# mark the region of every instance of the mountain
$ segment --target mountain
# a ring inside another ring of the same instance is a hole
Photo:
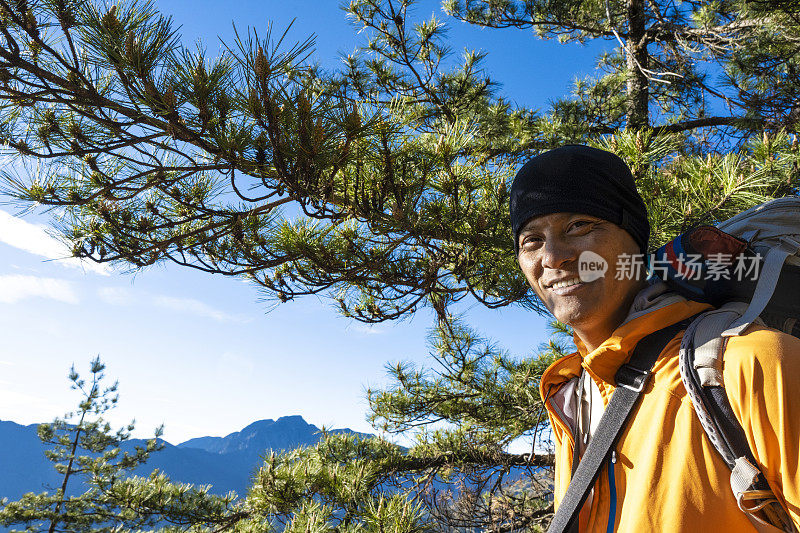
[[[156,468],[166,473],[172,481],[202,485],[212,484],[211,493],[224,494],[231,490],[244,497],[252,474],[270,450],[277,451],[316,444],[320,438],[320,430],[299,416],[287,416],[272,420],[260,420],[224,437],[209,436],[191,439],[176,445],[165,442],[162,450],[152,454],[147,463],[134,472],[138,475],[147,475]],[[0,421],[0,499],[17,500],[25,493],[49,491],[59,484],[59,477],[50,461],[45,458],[43,445],[37,436],[37,424],[25,426],[7,421]],[[132,439],[123,444],[123,450],[132,450],[134,446],[143,445],[144,440]],[[522,477],[524,469],[513,469],[506,479]],[[337,428],[329,433],[351,433],[366,437],[370,435]],[[74,494],[85,489],[77,484],[70,492]],[[442,489],[449,487],[435,483],[434,487]],[[0,526],[0,533],[5,533],[10,530]]]
[[[57,478],[57,474],[43,453],[44,448],[37,435],[36,424],[27,426],[20,425],[10,421],[0,421],[0,498],[18,499],[25,492],[39,492],[45,490],[44,485],[55,485]]]
[[[277,420],[266,419],[254,422],[238,432],[231,433],[225,437],[202,437],[189,440],[178,445],[182,449],[197,449],[212,453],[242,457],[248,462],[255,464],[270,450],[276,451],[293,449],[302,446],[310,446],[316,444],[320,437],[320,429],[313,425],[308,423],[299,415],[282,417]],[[335,429],[328,433],[353,433],[366,437],[371,435],[353,432],[348,429]]]
[[[260,420],[224,437],[200,437],[175,445],[165,442],[162,450],[151,455],[147,463],[134,472],[139,475],[147,475],[157,468],[165,473],[174,481],[197,484],[210,484],[214,493],[223,494],[232,490],[241,495],[245,494],[252,474],[270,450],[278,451],[316,444],[321,436],[319,428],[306,422],[301,416],[288,416],[273,420]],[[37,424],[25,426],[7,421],[0,421],[0,499],[16,500],[26,492],[39,492],[50,489],[58,484],[58,475],[44,455],[44,447],[36,433]],[[144,444],[144,440],[132,439],[122,447],[128,449]],[[348,429],[337,429],[330,433],[355,433]]]

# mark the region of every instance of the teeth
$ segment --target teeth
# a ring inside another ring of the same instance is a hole
[[[562,288],[567,287],[581,283],[581,281],[578,277],[574,279],[565,281],[561,281],[557,282],[550,287],[553,289]]]

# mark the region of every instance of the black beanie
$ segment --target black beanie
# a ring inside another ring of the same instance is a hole
[[[635,182],[630,170],[623,160],[613,153],[582,145],[567,145],[546,152],[528,161],[518,172],[512,184],[510,196],[510,217],[517,252],[520,229],[533,216],[562,212],[580,213],[598,217],[616,224],[628,232],[639,246],[642,253],[646,253],[650,231],[646,207],[636,188]]]

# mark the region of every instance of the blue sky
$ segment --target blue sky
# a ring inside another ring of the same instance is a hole
[[[99,354],[108,366],[107,375],[120,381],[121,402],[111,418],[119,424],[136,417],[138,435],[147,436],[158,424],[165,423],[165,438],[174,443],[202,435],[225,435],[259,419],[298,414],[314,425],[372,431],[366,420],[365,387],[386,384],[385,364],[401,360],[431,365],[425,338],[432,318],[425,310],[409,320],[368,326],[340,317],[327,300],[309,296],[268,311],[255,288],[240,280],[213,276],[168,264],[132,274],[64,258],[69,254],[46,230],[47,217],[31,213],[21,217],[12,205],[0,205],[0,404],[0,419],[26,423],[46,421],[72,408],[76,401],[65,377],[71,364],[85,372],[90,359]],[[295,19],[289,38],[300,41],[313,32],[317,35],[315,58],[328,68],[337,68],[339,54],[352,51],[360,41],[335,0],[268,0],[236,2],[161,0],[155,4],[179,26],[186,46],[201,38],[211,57],[221,49],[217,35],[231,42],[233,21],[241,29],[251,26],[264,30],[271,19],[279,32]],[[450,39],[455,52],[467,47],[489,51],[485,66],[495,80],[502,82],[501,94],[522,105],[544,109],[548,100],[567,93],[576,75],[592,74],[597,48],[538,41],[531,33],[517,30],[481,30],[450,20]],[[492,311],[473,305],[466,314],[470,323],[517,356],[529,355],[545,340],[544,319],[524,310],[509,308]],[[415,11],[420,18],[442,13],[436,1],[424,0]]]

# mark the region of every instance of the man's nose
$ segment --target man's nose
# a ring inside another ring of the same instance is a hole
[[[577,259],[577,252],[573,246],[561,239],[547,239],[542,248],[542,265],[544,268],[557,269],[562,269],[569,263]]]

